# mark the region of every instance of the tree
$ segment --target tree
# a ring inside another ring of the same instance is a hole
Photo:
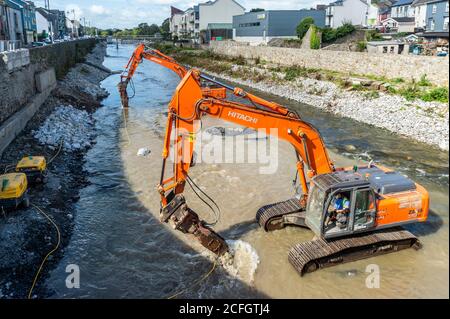
[[[251,12],[260,12],[265,11],[265,9],[259,8],[254,8],[249,11]]]
[[[296,30],[298,38],[301,39],[304,37],[308,30],[309,30],[310,26],[314,24],[314,19],[311,17],[306,17],[302,19]]]
[[[170,31],[170,18],[166,18],[168,19],[164,20],[160,28],[163,34],[164,33],[169,33]]]

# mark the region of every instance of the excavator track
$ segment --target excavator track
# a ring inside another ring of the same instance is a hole
[[[311,241],[300,243],[291,248],[288,257],[289,261],[302,277],[305,274],[322,268],[329,267],[342,263],[368,258],[397,251],[409,248],[421,249],[421,244],[416,236],[401,228],[392,228],[394,229],[383,230],[368,234],[354,235],[352,237],[327,241],[323,239],[316,239]]]
[[[300,205],[299,200],[295,198],[291,198],[291,199],[284,201],[272,204],[266,205],[262,207],[257,211],[256,216],[256,220],[261,227],[266,231],[271,231],[284,228],[287,225],[295,225],[299,226],[306,227],[305,220],[305,214],[304,210]]]

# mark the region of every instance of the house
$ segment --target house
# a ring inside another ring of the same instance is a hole
[[[23,38],[24,44],[30,44],[35,41],[37,36],[35,7],[34,3],[30,1],[14,0],[8,0],[15,5],[20,8],[21,12],[22,20]]]
[[[54,22],[54,33],[55,39],[63,39],[66,34],[67,36],[66,17],[65,11],[57,10],[49,10],[56,18]]]
[[[175,37],[180,38],[181,36],[181,24],[182,18],[185,12],[181,10],[172,6],[171,7],[171,13],[169,29],[171,34],[173,38]]]
[[[395,0],[378,0],[375,5],[378,8],[377,25],[381,25],[381,21],[391,17],[391,7],[394,1]],[[373,3],[375,2],[373,1],[372,1]]]
[[[6,16],[6,4],[5,0],[0,0],[0,41],[9,39],[9,33]],[[1,47],[0,50],[1,52]]]
[[[432,0],[427,2],[426,19],[426,32],[424,33],[431,32],[443,32],[448,34],[449,30],[449,2],[446,0]]]
[[[171,6],[170,31],[173,37],[177,36],[178,38],[191,39],[195,42],[199,41],[201,31],[207,31],[208,25],[213,24],[231,24],[233,20],[233,16],[244,14],[245,10],[239,3],[234,0],[215,0],[195,5],[184,11]]]
[[[8,26],[9,36],[9,40],[14,41],[21,46],[25,41],[24,30],[22,21],[22,8],[16,3],[10,0],[5,0],[6,8],[6,21]]]
[[[367,6],[368,4],[367,11],[367,15],[366,22],[363,26],[374,27],[378,25],[378,13],[379,9],[377,5],[376,1],[371,0],[367,0]]]
[[[348,22],[354,25],[363,26],[368,26],[368,19],[369,9],[371,6],[371,1],[361,0],[338,0],[329,4],[326,11],[326,26],[332,28],[336,28]],[[374,15],[371,19],[375,19]]]
[[[385,32],[412,33],[414,32],[415,26],[415,18],[413,17],[398,17],[394,18],[392,17],[382,21],[381,24]]]
[[[54,27],[56,18],[57,17],[47,10],[43,8],[36,8],[36,17],[37,33],[38,37],[40,40],[47,39],[51,40],[55,39],[54,34]]]
[[[234,0],[217,0],[213,1],[210,1],[203,3],[198,4],[198,19],[196,19],[196,23],[198,23],[198,30],[201,31],[207,29],[208,24],[213,23],[233,23],[233,16],[241,15],[245,13],[245,8],[236,1]]]
[[[414,16],[414,9],[412,6],[413,0],[399,0],[393,4],[391,8],[391,18],[413,18]]]
[[[414,10],[415,26],[416,30],[423,30],[425,29],[427,24],[426,19],[427,3],[431,0],[414,0],[411,6],[415,9]]]
[[[68,34],[72,39],[74,38],[78,38],[80,37],[82,33],[82,29],[81,24],[78,20],[72,20],[66,17],[66,26]]]
[[[368,53],[377,54],[408,54],[409,52],[409,44],[405,42],[401,41],[369,41],[371,42],[367,42],[367,49]]]
[[[250,12],[240,15],[233,16],[233,40],[241,42],[248,42],[255,45],[260,44],[267,44],[272,38],[297,38],[296,28],[303,18],[308,17],[312,17],[314,20],[316,25],[320,27],[325,27],[325,10],[265,10],[267,11]]]

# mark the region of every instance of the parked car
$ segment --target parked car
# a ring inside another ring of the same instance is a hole
[[[32,42],[32,47],[40,47],[48,45],[44,42]]]

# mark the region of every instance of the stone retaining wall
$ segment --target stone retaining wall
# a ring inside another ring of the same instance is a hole
[[[344,52],[338,51],[316,50],[258,46],[251,46],[230,41],[212,41],[209,48],[216,53],[232,56],[242,56],[248,59],[260,58],[262,60],[273,63],[286,66],[296,65],[311,68],[316,68],[361,75],[369,75],[384,76],[388,78],[403,78],[406,80],[414,79],[419,80],[421,76],[425,74],[430,81],[436,85],[449,86],[449,58],[445,57],[383,54],[370,54],[363,52]]]
[[[84,57],[93,49],[97,42],[95,39],[86,39],[77,41],[65,42],[48,46],[40,47],[27,50],[21,50],[0,54],[0,125],[11,116],[32,100],[39,91],[36,79],[36,75],[53,68],[57,78],[61,79],[69,70],[73,66],[78,62],[82,62]]]

